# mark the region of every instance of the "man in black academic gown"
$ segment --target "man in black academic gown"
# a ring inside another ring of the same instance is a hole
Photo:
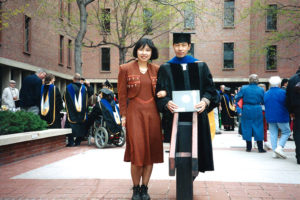
[[[66,104],[67,118],[67,122],[66,127],[68,127],[72,128],[72,134],[68,135],[68,142],[67,146],[70,147],[76,145],[74,146],[79,146],[81,142],[87,131],[86,124],[87,114],[88,104],[87,106],[89,96],[87,86],[84,85],[86,84],[81,84],[80,81],[80,74],[75,74],[75,75],[73,79],[73,83],[67,85],[66,92],[64,96],[65,104]],[[75,144],[74,141],[74,137],[76,137]]]
[[[173,46],[176,56],[166,63],[161,66],[158,72],[158,77],[156,89],[156,93],[162,90],[166,90],[166,96],[163,98],[156,98],[157,104],[159,111],[163,113],[162,125],[164,130],[165,143],[169,141],[171,136],[173,113],[177,107],[172,100],[172,91],[193,90],[200,90],[200,102],[195,107],[198,111],[198,170],[202,172],[214,170],[212,148],[209,123],[207,113],[218,105],[218,98],[210,71],[206,63],[202,62],[187,54],[191,46],[191,35],[187,33],[173,33]],[[192,122],[192,113],[179,113],[179,122]]]

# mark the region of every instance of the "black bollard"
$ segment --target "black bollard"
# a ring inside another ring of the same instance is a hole
[[[192,200],[193,198],[193,186],[192,163],[192,122],[178,122],[178,127],[177,136],[175,166],[176,164],[176,194],[177,200]]]

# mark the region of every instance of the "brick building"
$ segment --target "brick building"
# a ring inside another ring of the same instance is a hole
[[[219,5],[214,1],[205,1],[204,6],[215,9],[215,16],[205,16],[205,20],[201,20],[200,13],[198,17],[188,10],[184,11],[185,20],[181,27],[172,31],[177,32],[182,31],[193,32],[191,53],[197,58],[208,63],[217,85],[224,83],[229,86],[236,86],[247,82],[249,74],[257,72],[262,82],[266,82],[271,75],[277,75],[286,78],[294,74],[300,63],[300,57],[295,57],[300,54],[300,45],[299,40],[288,47],[288,42],[282,41],[271,45],[265,53],[258,55],[252,54],[256,47],[251,45],[253,41],[259,42],[275,31],[280,31],[290,27],[281,16],[267,13],[263,19],[254,13],[243,20],[239,20],[243,10],[252,6],[253,1],[243,0],[239,1],[229,0],[220,0]],[[75,71],[74,67],[74,38],[56,30],[53,26],[53,22],[37,15],[35,11],[39,8],[39,0],[28,0],[25,4],[29,5],[22,14],[10,17],[9,22],[9,27],[0,30],[0,94],[10,79],[16,80],[19,89],[23,78],[41,67],[56,75],[56,85],[64,92],[66,84],[70,82]],[[117,48],[108,45],[97,48],[83,48],[83,76],[89,80],[97,91],[99,84],[107,79],[116,85],[119,65],[119,53]],[[174,56],[172,46],[172,32],[154,40],[159,49],[160,59],[154,62],[161,64]],[[57,10],[60,20],[68,20],[69,12],[78,12],[76,2],[66,5],[60,3],[64,1],[57,1]],[[14,9],[24,5],[26,1],[11,0],[3,4],[1,9]],[[86,37],[99,37],[95,30],[88,30]],[[271,8],[276,7],[276,1],[269,0]],[[278,58],[294,55],[294,59],[280,59]],[[294,0],[281,0],[285,3]],[[64,11],[60,9],[63,5]]]

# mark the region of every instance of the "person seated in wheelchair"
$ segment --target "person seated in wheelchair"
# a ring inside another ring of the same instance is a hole
[[[103,125],[105,121],[105,128],[106,128],[110,138],[118,139],[120,137],[114,137],[117,135],[121,132],[122,128],[121,123],[121,119],[118,106],[114,100],[114,93],[110,90],[106,88],[102,88],[100,91],[101,93],[101,97],[100,101],[96,103],[88,117],[89,121],[88,123],[90,127],[91,126],[93,125],[95,121],[100,121],[98,120],[102,118],[99,116],[102,116],[103,120]],[[100,123],[101,125],[101,120]]]

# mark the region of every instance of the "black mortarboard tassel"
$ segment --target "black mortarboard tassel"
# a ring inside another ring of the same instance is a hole
[[[188,42],[186,43],[191,44],[191,34],[189,33],[173,33],[173,44],[180,43]]]

